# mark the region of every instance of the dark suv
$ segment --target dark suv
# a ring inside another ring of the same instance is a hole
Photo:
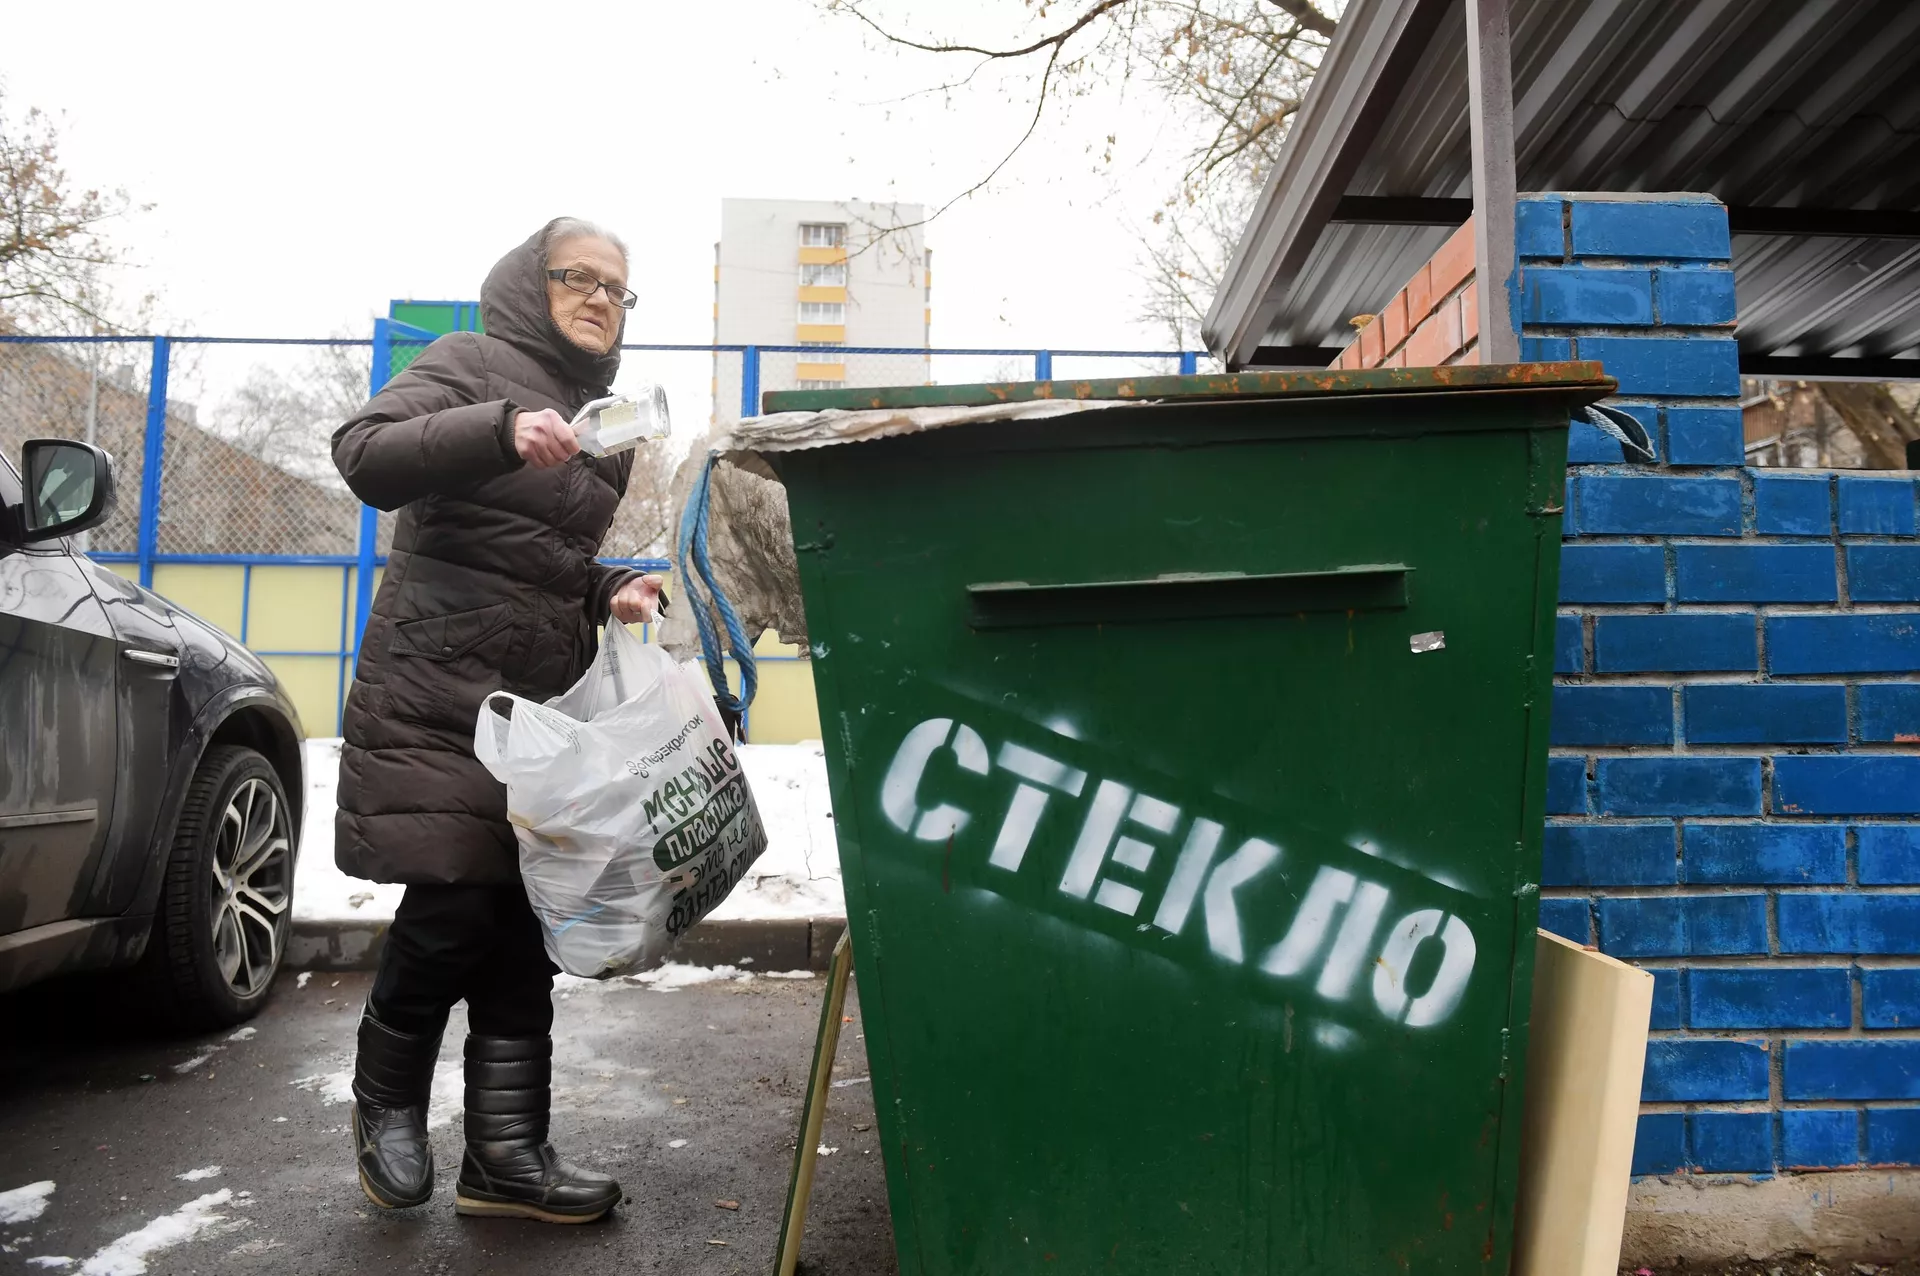
[[[211,1028],[250,1018],[265,1002],[289,933],[303,788],[302,732],[295,709],[269,668],[223,632],[88,560],[65,539],[104,520],[114,498],[111,460],[102,450],[77,441],[39,440],[25,443],[20,471],[0,457],[0,992],[58,973],[124,967],[140,985],[140,1000],[184,1028]]]

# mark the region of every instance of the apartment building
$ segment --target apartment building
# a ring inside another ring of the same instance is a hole
[[[930,256],[921,233],[925,210],[919,204],[757,199],[723,199],[721,238],[715,245],[714,344],[802,347],[760,354],[760,390],[925,383],[930,379]],[[713,383],[715,421],[727,424],[740,418],[742,363],[738,354],[716,354]],[[849,347],[886,347],[900,354],[848,354]]]

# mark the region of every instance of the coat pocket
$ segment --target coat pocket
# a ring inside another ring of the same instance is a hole
[[[393,654],[443,662],[454,661],[470,653],[478,646],[506,630],[512,621],[511,604],[500,602],[483,607],[397,623],[391,649]]]

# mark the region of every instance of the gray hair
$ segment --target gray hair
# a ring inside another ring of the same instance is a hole
[[[620,237],[589,220],[571,217],[562,217],[554,220],[547,228],[540,244],[543,261],[550,261],[554,247],[564,241],[580,238],[597,238],[609,242],[618,250],[624,261],[630,261],[628,247]]]

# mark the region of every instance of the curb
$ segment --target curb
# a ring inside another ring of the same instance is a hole
[[[750,920],[710,920],[696,925],[673,951],[670,960],[694,966],[745,965],[757,971],[827,970],[833,947],[847,927],[844,917]],[[282,968],[290,970],[371,970],[376,966],[388,927],[387,921],[294,920]]]

